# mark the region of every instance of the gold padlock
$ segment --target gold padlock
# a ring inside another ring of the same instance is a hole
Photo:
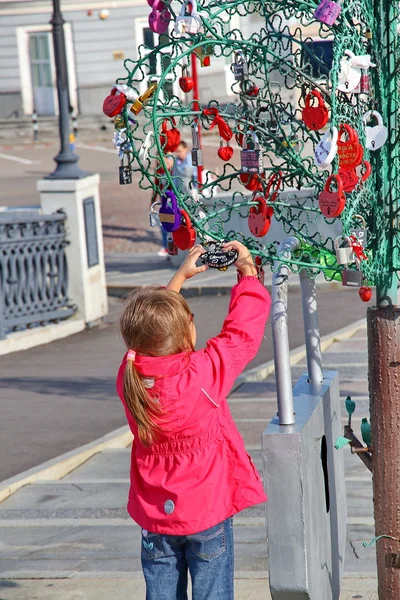
[[[214,53],[214,47],[210,44],[205,44],[195,49],[194,51],[197,56],[201,62],[201,67],[205,67],[210,66],[210,58]]]
[[[152,97],[156,90],[158,86],[158,83],[154,82],[152,83],[151,83],[149,87],[133,104],[130,110],[136,115],[142,110],[145,103],[147,101]]]

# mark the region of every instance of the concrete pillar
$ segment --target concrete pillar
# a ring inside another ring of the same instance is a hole
[[[59,180],[43,179],[37,182],[37,188],[40,194],[40,200],[43,213],[49,214],[61,209],[67,216],[66,228],[69,244],[66,248],[66,253],[69,272],[69,286],[68,291],[70,298],[76,303],[79,312],[87,324],[102,318],[107,314],[108,309],[101,218],[99,192],[99,184],[100,178],[97,174],[78,179]]]

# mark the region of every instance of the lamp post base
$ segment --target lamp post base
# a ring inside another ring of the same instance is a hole
[[[69,151],[68,153],[60,152],[54,159],[57,164],[55,171],[45,177],[45,179],[81,179],[90,175],[91,173],[84,171],[79,168],[78,163],[79,157],[73,153]]]

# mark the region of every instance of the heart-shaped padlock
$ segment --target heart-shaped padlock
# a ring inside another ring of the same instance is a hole
[[[279,191],[282,185],[282,170],[277,172],[273,173],[268,182],[266,190],[266,197],[269,201],[274,202],[277,198],[279,194]]]
[[[355,54],[351,51],[346,49],[345,55],[341,60],[341,70],[339,76],[337,89],[342,92],[349,93],[353,92],[357,88],[360,83],[362,73],[361,69],[353,64],[352,59],[355,59]]]
[[[363,120],[365,125],[366,141],[366,148],[370,150],[375,151],[382,147],[386,143],[388,136],[388,131],[386,126],[384,126],[383,121],[381,114],[377,111],[372,111],[370,110],[363,115]],[[373,126],[373,127],[366,125],[372,118],[376,119],[377,125]]]
[[[181,140],[180,132],[176,127],[176,122],[173,116],[168,118],[164,119],[162,125],[162,131],[160,135],[160,143],[162,147],[164,153],[171,153],[175,152],[179,145]],[[169,122],[171,122],[172,126],[168,131],[167,127]]]
[[[194,82],[193,78],[188,76],[188,67],[189,66],[185,65],[182,68],[182,75],[179,79],[179,86],[181,90],[185,93],[188,93],[192,91],[194,86]]]
[[[338,138],[338,130],[334,125],[330,131],[326,132],[315,148],[314,159],[315,164],[318,168],[322,169],[326,169],[333,161],[337,153],[338,148],[337,144]]]
[[[168,232],[173,232],[177,230],[180,226],[181,222],[181,212],[178,206],[176,197],[173,191],[168,190],[161,198],[161,206],[159,210],[159,216],[162,227]]]
[[[172,236],[175,243],[177,247],[181,250],[187,250],[193,247],[195,243],[196,239],[196,233],[191,223],[190,217],[186,211],[181,209],[182,221],[178,229],[173,232]]]
[[[308,128],[314,130],[319,130],[325,126],[328,121],[329,115],[328,110],[320,93],[316,90],[311,90],[307,95],[305,101],[305,106],[302,112],[302,119]],[[317,100],[317,107],[311,104],[314,98]]]
[[[341,179],[337,174],[333,174],[327,179],[324,190],[319,193],[319,206],[322,213],[325,217],[330,218],[336,217],[342,213],[345,207],[346,199],[343,188],[343,184]],[[337,186],[337,191],[331,191],[330,186],[333,181],[335,181]]]
[[[256,237],[262,237],[267,234],[271,224],[271,220],[274,213],[272,207],[268,206],[265,198],[257,194],[252,201],[259,203],[255,206],[251,206],[249,210],[248,224],[250,232]]]
[[[232,147],[230,145],[228,140],[226,146],[224,146],[224,140],[221,136],[220,141],[220,147],[218,150],[218,155],[221,159],[225,161],[229,161],[232,157],[234,153],[234,151]]]
[[[116,116],[121,113],[127,101],[126,96],[122,93],[115,87],[114,87],[111,92],[104,101],[103,106],[103,113],[107,116],[111,118]]]
[[[247,174],[241,173],[239,176],[241,182],[244,186],[244,187],[250,191],[255,191],[261,188],[262,188],[260,177],[258,174]]]
[[[166,32],[168,29],[171,18],[171,14],[166,4],[161,0],[154,0],[152,6],[152,10],[149,16],[148,20],[150,29],[155,33],[160,34],[160,35]]]
[[[338,147],[339,163],[340,167],[355,167],[362,162],[364,151],[359,141],[358,135],[350,125],[346,124],[341,124],[339,128],[338,139],[337,143]],[[347,139],[342,139],[343,135],[347,137]]]
[[[356,167],[339,168],[338,175],[341,177],[344,191],[348,193],[352,192],[358,184],[362,183],[367,180],[371,173],[371,165],[368,161],[364,161]]]
[[[223,242],[211,242],[205,246],[207,251],[201,255],[200,258],[202,262],[212,268],[216,268],[220,270],[224,271],[236,261],[238,257],[238,252],[235,250],[223,250]]]

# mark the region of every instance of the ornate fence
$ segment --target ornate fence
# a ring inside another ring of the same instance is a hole
[[[4,339],[8,333],[17,329],[41,325],[68,318],[75,313],[76,308],[68,297],[68,274],[65,250],[67,244],[65,228],[66,215],[62,212],[44,216],[36,215],[25,215],[20,212],[0,215],[0,339]]]

